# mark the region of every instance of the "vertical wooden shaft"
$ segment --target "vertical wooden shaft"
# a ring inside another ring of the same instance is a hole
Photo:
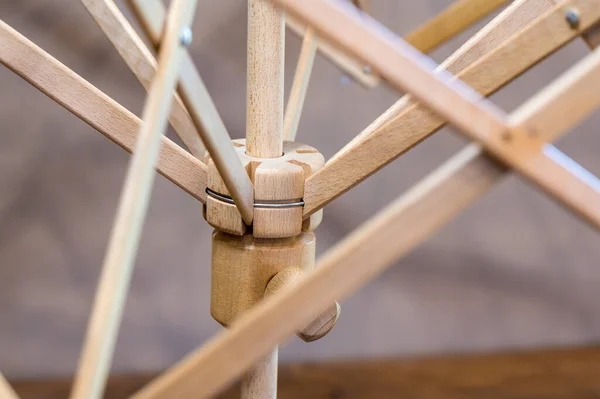
[[[277,399],[277,379],[278,357],[278,349],[276,346],[271,352],[258,362],[247,372],[241,385],[241,399]]]
[[[284,46],[285,22],[283,13],[276,9],[269,0],[248,0],[247,79],[246,151],[251,156],[263,158],[275,158],[283,155],[283,112]],[[242,385],[242,399],[275,399],[277,382],[277,346],[267,357],[253,366],[246,376]]]
[[[282,156],[283,94],[284,64],[284,30],[285,26],[283,14],[268,0],[248,0],[247,83],[247,121],[246,125],[247,151],[249,155],[262,158],[273,158]]]

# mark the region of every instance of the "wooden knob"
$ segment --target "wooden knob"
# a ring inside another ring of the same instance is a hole
[[[340,305],[335,302],[305,327],[296,333],[304,342],[311,342],[319,339],[327,334],[335,325],[339,317],[341,310]],[[265,290],[265,296],[271,295],[283,288],[293,285],[302,277],[304,271],[298,267],[292,266],[284,269],[277,273],[269,282]]]

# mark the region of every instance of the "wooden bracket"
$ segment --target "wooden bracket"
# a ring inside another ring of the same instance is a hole
[[[208,195],[204,213],[206,221],[218,230],[240,236],[249,232],[257,238],[279,238],[296,236],[302,231],[312,231],[318,226],[322,218],[322,213],[317,213],[303,221],[303,206],[295,206],[276,208],[260,207],[258,203],[266,203],[284,205],[288,203],[299,203],[304,195],[304,183],[309,176],[323,166],[324,158],[317,150],[309,146],[293,142],[283,142],[283,156],[276,158],[258,158],[247,155],[246,139],[233,140],[234,147],[254,186],[255,205],[254,210],[254,218],[251,226],[246,225],[235,205],[224,201],[215,196]],[[205,161],[208,169],[207,186],[209,190],[221,196],[229,197],[229,193],[215,166],[211,156],[207,154]]]

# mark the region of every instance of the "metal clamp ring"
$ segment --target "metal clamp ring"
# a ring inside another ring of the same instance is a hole
[[[291,202],[255,202],[254,205],[255,208],[264,208],[277,209],[299,207],[303,207],[305,204],[303,200]],[[211,190],[207,187],[205,191],[207,195],[214,198],[218,200],[226,203],[236,205],[231,197],[223,195]]]

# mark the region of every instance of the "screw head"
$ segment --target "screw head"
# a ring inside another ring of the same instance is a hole
[[[578,11],[574,9],[570,9],[566,11],[565,18],[568,23],[569,23],[570,27],[574,29],[578,27],[579,25],[580,19]]]
[[[192,37],[193,37],[191,29],[187,26],[182,29],[182,30],[180,34],[180,42],[182,46],[187,47],[192,43]]]

